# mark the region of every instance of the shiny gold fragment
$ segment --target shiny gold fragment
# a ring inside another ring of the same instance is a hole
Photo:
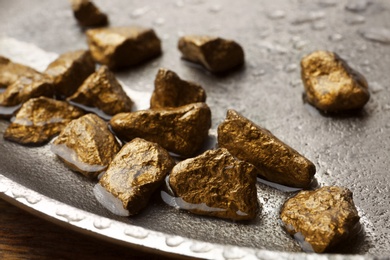
[[[12,84],[13,83],[22,76],[31,77],[32,77],[37,74],[41,74],[39,72],[32,68],[18,63],[13,62],[7,58],[0,56],[0,88],[5,88]]]
[[[27,101],[31,98],[34,98],[42,96],[49,97],[53,97],[54,91],[51,78],[48,76],[40,73],[36,73],[38,74],[23,76],[19,77],[15,82],[8,86],[4,92],[0,94],[0,106],[8,107],[15,106],[19,105]]]
[[[88,114],[70,122],[62,131],[58,137],[52,144],[51,149],[68,167],[75,171],[79,172],[88,177],[93,178],[106,169],[115,155],[120,150],[120,146],[115,137],[110,131],[106,122],[94,114]]]
[[[182,80],[177,74],[172,71],[165,69],[159,69],[155,79],[155,88],[151,98],[150,105],[151,108],[173,107],[177,107],[193,103],[201,102],[205,102],[206,98],[206,94],[203,88],[199,85],[195,83]]]
[[[203,65],[209,71],[217,73],[227,71],[238,67],[244,64],[244,52],[241,46],[237,43],[235,41],[223,39],[218,37],[204,36],[197,36],[184,36],[179,39],[178,47],[181,52],[184,59]]]
[[[247,220],[255,218],[259,208],[259,204],[257,199],[256,180],[256,171],[254,166],[246,162],[235,159],[226,149],[210,150],[196,157],[179,162],[173,169],[169,177],[169,184],[175,195],[185,202],[177,204],[195,214],[213,216],[221,218],[236,220]]]
[[[327,51],[316,51],[304,57],[301,61],[301,75],[305,89],[305,97],[308,102],[320,110],[326,112],[337,112],[360,109],[367,103],[370,97],[367,81],[361,74],[349,67],[347,63],[343,60],[335,53]]]
[[[79,109],[70,105],[66,102],[43,97],[31,99],[23,104],[19,111],[17,113],[15,118],[7,128],[4,134],[4,138],[21,144],[33,144],[35,145],[44,143],[48,141],[53,137],[61,132],[70,121],[83,115],[83,112]]]
[[[340,187],[331,187],[327,186],[313,191],[301,191],[294,197],[285,202],[281,211],[281,218],[285,225],[288,232],[292,235],[299,233],[304,237],[306,243],[310,244],[314,252],[321,253],[327,251],[337,244],[342,242],[350,236],[348,235],[353,235],[354,229],[359,221],[358,213],[353,201],[352,192],[346,188]]]
[[[226,119],[218,126],[218,145],[227,149],[233,155],[240,159],[250,163],[257,167],[260,176],[272,182],[293,187],[308,187],[315,173],[315,167],[313,163],[273,135],[271,132],[257,125],[233,110],[228,110]]]
[[[56,95],[63,97],[67,97],[73,94],[77,89],[84,81],[87,77],[95,71],[95,64],[93,59],[89,51],[82,50],[78,50],[65,53],[61,55],[46,68],[45,73],[53,79],[53,83]]]
[[[104,26],[108,24],[109,23],[108,18],[108,17],[105,13],[101,12],[99,8],[90,0],[70,0],[74,16],[80,25],[84,27],[95,27]]]
[[[121,138],[128,141],[134,138],[139,137],[149,141],[158,143],[167,150],[183,156],[190,156],[195,154],[202,146],[208,136],[208,131],[211,125],[211,112],[209,107],[204,103],[195,103],[176,108],[170,108],[138,111],[129,113],[120,113],[111,118],[110,124],[114,132]]]
[[[86,32],[89,47],[93,57],[96,61],[107,66],[111,69],[117,69],[136,65],[155,57],[161,54],[161,41],[157,36],[153,29],[132,26],[134,27],[117,27],[105,28],[91,29]]]
[[[134,215],[138,213],[147,206],[148,201],[155,190],[163,183],[165,178],[176,163],[166,150],[157,144],[139,138],[135,138],[130,142],[123,146],[119,153],[113,159],[106,172],[100,180],[100,185],[113,195],[122,201],[123,207],[129,211],[130,215]]]

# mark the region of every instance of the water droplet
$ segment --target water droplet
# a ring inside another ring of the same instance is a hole
[[[385,89],[384,88],[384,87],[377,82],[371,82],[369,85],[370,89],[372,93],[377,93]]]
[[[342,35],[338,33],[335,33],[329,36],[329,40],[333,42],[338,42],[342,40],[343,38],[343,36]]]
[[[173,236],[166,238],[166,244],[171,247],[176,247],[183,243],[184,241],[184,239],[182,237],[178,236]]]
[[[275,10],[273,11],[268,14],[268,18],[272,19],[273,20],[282,19],[286,16],[286,12],[282,10]]]
[[[244,257],[245,255],[245,254],[242,249],[235,247],[231,247],[226,249],[223,251],[223,257],[226,259],[240,259]]]
[[[326,13],[322,11],[311,11],[313,12],[305,13],[302,14],[302,13],[291,22],[294,25],[298,25],[306,23],[310,23],[321,19],[325,17],[326,15]]]
[[[265,75],[266,73],[264,69],[259,69],[261,70],[257,70],[253,72],[252,71],[252,75],[256,77]]]
[[[326,7],[332,7],[337,5],[338,1],[339,0],[319,0],[318,4],[321,6]]]
[[[42,200],[41,199],[39,196],[31,194],[25,190],[19,189],[14,189],[13,191],[12,189],[12,193],[15,199],[16,198],[20,198],[24,199],[31,204],[35,204]]]
[[[133,227],[125,229],[124,233],[125,235],[133,237],[139,239],[145,239],[149,234],[149,232],[143,228],[134,226]]]
[[[97,218],[99,219],[95,219],[93,223],[94,227],[98,229],[106,229],[110,227],[111,223],[112,222],[108,219],[104,218]]]
[[[85,216],[79,212],[78,212],[73,209],[66,207],[61,207],[56,210],[55,214],[59,216],[63,217],[69,222],[78,222],[86,218],[85,217]]]
[[[321,21],[316,21],[318,22],[314,22],[312,25],[312,28],[315,30],[319,31],[324,30],[327,26],[327,24],[325,22]]]
[[[210,7],[209,10],[211,13],[217,13],[221,11],[222,10],[222,6],[220,5],[214,5]]]
[[[292,63],[285,66],[285,71],[289,73],[294,72],[298,67],[298,65],[294,63]]]
[[[138,8],[134,10],[131,14],[131,17],[136,18],[138,18],[142,16],[148,12],[151,9],[147,6],[139,8]]]
[[[373,41],[389,44],[390,42],[390,31],[388,28],[380,27],[370,27],[372,28],[368,28],[360,30],[359,32],[361,35],[363,37],[368,40]]]
[[[349,0],[345,7],[346,9],[347,10],[353,12],[362,12],[366,10],[370,3],[368,0]]]
[[[211,243],[196,242],[190,246],[190,250],[196,253],[205,253],[211,251],[213,249],[213,245],[209,244]]]
[[[346,18],[345,22],[350,25],[356,25],[365,23],[366,19],[364,16],[358,15],[353,15],[355,16],[350,16]]]
[[[165,23],[165,19],[160,17],[161,18],[157,18],[154,22],[154,24],[160,26],[164,24]]]

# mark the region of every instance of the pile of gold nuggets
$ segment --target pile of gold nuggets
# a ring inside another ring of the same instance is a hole
[[[90,0],[72,0],[72,6],[75,16],[81,27],[96,27],[86,31],[89,50],[80,50],[62,54],[41,73],[29,67],[15,63],[4,57],[0,57],[0,87],[5,89],[0,95],[0,106],[11,112],[0,115],[3,119],[14,118],[4,133],[4,139],[26,145],[42,145],[56,137],[51,143],[52,151],[71,169],[93,179],[102,174],[98,184],[120,201],[131,216],[137,214],[146,206],[152,194],[167,181],[173,196],[193,206],[186,208],[193,213],[238,221],[254,219],[260,210],[256,188],[257,176],[277,184],[305,189],[285,202],[279,214],[287,231],[292,235],[300,234],[315,252],[326,252],[350,235],[359,222],[359,217],[352,198],[352,192],[342,187],[325,187],[309,190],[316,170],[313,163],[266,130],[233,110],[228,110],[226,118],[218,127],[218,148],[198,154],[207,140],[211,122],[211,112],[206,102],[206,93],[200,85],[180,78],[175,72],[165,69],[159,69],[154,82],[155,88],[150,101],[150,109],[132,112],[133,101],[128,97],[112,71],[140,64],[161,54],[161,42],[153,29],[138,27],[102,27],[108,25],[108,18]],[[301,60],[302,79],[304,84],[306,101],[324,113],[335,113],[361,109],[369,99],[368,84],[362,75],[352,69],[337,54],[326,51],[317,51],[308,55]],[[226,73],[244,64],[244,51],[238,43],[217,37],[203,36],[184,36],[179,39],[178,46],[184,59],[199,64],[212,73]],[[92,107],[108,116],[109,122],[90,112]],[[95,62],[101,65],[97,70]]]

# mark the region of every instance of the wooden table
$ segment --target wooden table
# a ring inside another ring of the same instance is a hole
[[[101,241],[66,229],[34,216],[0,199],[0,260],[17,259],[91,259],[97,260],[102,259],[166,259],[168,258],[138,251]]]

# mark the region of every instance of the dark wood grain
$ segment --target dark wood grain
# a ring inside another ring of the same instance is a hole
[[[141,252],[128,248],[98,240],[61,227],[34,216],[0,199],[0,259],[4,260],[13,259],[90,259],[98,260],[103,259],[173,259],[148,253]]]

